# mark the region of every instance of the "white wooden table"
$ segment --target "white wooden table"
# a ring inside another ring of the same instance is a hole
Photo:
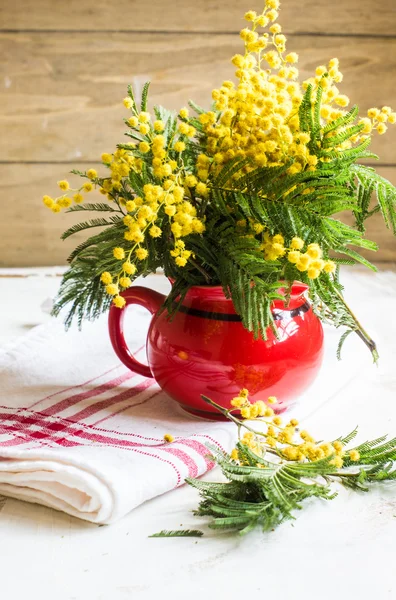
[[[394,565],[396,554],[396,484],[372,490],[370,494],[357,494],[340,488],[339,497],[331,502],[314,500],[291,522],[266,535],[258,531],[244,537],[211,533],[190,513],[197,505],[197,492],[186,486],[146,503],[115,524],[101,527],[86,523],[50,509],[10,499],[0,500],[0,598],[6,600],[54,600],[111,600],[161,598],[169,599],[204,598],[268,597],[275,600],[289,596],[296,600],[315,598],[344,600],[358,598],[362,600],[383,600],[396,598],[396,586]],[[396,274],[361,275],[358,271],[356,276],[347,275],[349,296],[362,319],[380,342],[381,363],[378,369],[351,348],[343,367],[332,366],[335,380],[351,366],[351,376],[345,378],[340,390],[331,397],[317,384],[318,408],[310,411],[304,421],[306,427],[324,438],[333,438],[360,424],[360,439],[386,433],[396,435],[396,315]],[[23,272],[0,270],[0,344],[4,344],[50,318],[39,308],[45,298],[54,295],[59,284],[58,269],[28,271],[29,277],[10,277]],[[180,528],[202,527],[209,533],[200,539],[151,539],[147,536],[162,529]],[[142,283],[162,290],[166,282],[158,275]],[[208,476],[216,480],[216,471]]]

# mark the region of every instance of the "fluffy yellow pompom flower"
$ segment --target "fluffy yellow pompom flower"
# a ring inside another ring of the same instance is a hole
[[[187,119],[189,115],[189,111],[188,108],[184,107],[180,109],[179,114],[181,118],[186,119]]]
[[[279,14],[277,11],[278,10],[271,10],[267,13],[267,17],[270,21],[274,21],[278,18]],[[276,0],[272,0],[273,3]]]
[[[94,169],[89,169],[86,173],[89,179],[93,179],[97,178],[98,175],[96,170]]]
[[[123,101],[124,106],[129,109],[131,109],[133,106],[133,102],[131,98],[127,97],[125,97]]]
[[[173,442],[175,438],[170,433],[169,435],[168,433],[163,436],[164,441],[168,443],[172,443]]]
[[[175,262],[177,266],[182,267],[184,267],[187,263],[187,259],[185,257],[179,256],[175,258]]]
[[[129,212],[133,212],[136,208],[136,203],[132,200],[128,200],[130,201],[127,201],[125,206],[127,211]]]
[[[238,461],[239,459],[239,454],[237,449],[235,447],[231,452],[230,454],[230,458],[235,461]]]
[[[312,267],[309,267],[307,272],[308,276],[310,279],[314,279],[318,278],[320,274],[320,270]]]
[[[153,124],[154,131],[159,132],[159,133],[165,130],[165,126],[162,120],[155,120]]]
[[[124,272],[128,274],[129,275],[133,275],[136,273],[137,269],[137,267],[133,264],[129,262],[125,262],[122,266]]]
[[[345,107],[349,105],[350,101],[348,97],[345,95],[339,95],[334,100],[337,105],[341,107]]]
[[[151,117],[150,113],[144,111],[139,114],[138,119],[141,123],[147,123],[150,121]]]
[[[148,153],[150,150],[150,145],[146,142],[144,141],[139,143],[139,148],[140,152],[144,153]]]
[[[367,114],[370,119],[373,119],[377,117],[380,113],[379,109],[375,108],[370,108],[369,110],[368,108]]]
[[[329,464],[334,465],[337,469],[341,469],[343,465],[343,461],[341,457],[339,456],[335,456],[329,463]]]
[[[61,180],[57,182],[58,187],[63,191],[67,191],[70,187],[69,182],[66,180]]]
[[[192,188],[196,186],[198,182],[195,176],[193,175],[189,175],[185,178],[185,182],[186,186]]]
[[[51,208],[52,212],[57,213],[61,212],[61,207],[58,203],[54,202],[53,206]]]
[[[113,304],[118,308],[122,308],[125,306],[126,302],[124,298],[122,296],[116,295],[113,299]]]
[[[349,453],[349,458],[353,461],[359,461],[360,457],[360,455],[358,451],[356,450],[351,450]]]
[[[186,135],[189,133],[190,127],[187,123],[185,123],[183,122],[179,124],[178,129],[181,134]]]
[[[336,269],[336,264],[332,261],[330,260],[325,262],[323,269],[326,273],[333,273]]]
[[[110,273],[108,272],[103,272],[100,279],[103,284],[107,285],[111,283],[112,283],[112,277]]]
[[[130,278],[128,277],[121,277],[119,280],[120,285],[125,288],[129,288],[131,286],[132,282]]]
[[[296,264],[297,269],[301,272],[303,272],[307,270],[311,261],[311,260],[310,256],[306,254],[302,254]]]
[[[149,229],[149,233],[151,237],[156,238],[160,237],[162,233],[162,231],[158,226],[154,225]]]
[[[176,212],[176,207],[172,205],[170,205],[165,207],[165,213],[169,216],[173,216]]]
[[[293,264],[297,264],[301,256],[301,253],[297,250],[293,250],[289,252],[287,256],[288,261]]]
[[[246,419],[250,419],[251,417],[251,406],[246,406],[241,408],[241,414],[242,418]]]
[[[319,245],[315,243],[313,243],[308,245],[307,249],[307,253],[309,257],[313,259],[320,258],[321,258],[322,254],[322,251]]]
[[[257,15],[258,14],[254,11],[249,11],[245,13],[244,18],[247,21],[252,22],[256,19]]]
[[[276,234],[278,235],[273,236],[272,241],[273,244],[278,244],[283,245],[284,243],[284,237],[280,234]]]
[[[359,120],[358,125],[363,125],[362,133],[364,134],[368,134],[371,133],[372,129],[372,123],[370,119],[368,118],[363,118]]]
[[[44,195],[43,198],[43,202],[46,207],[50,208],[54,205],[54,201],[50,196],[46,195]]]
[[[396,113],[391,113],[388,118],[388,122],[391,124],[395,124],[396,122]]]
[[[135,251],[136,257],[140,260],[144,260],[148,255],[148,251],[144,248],[137,248]]]
[[[112,155],[109,153],[103,153],[101,156],[101,160],[105,163],[107,164],[112,162]]]
[[[132,126],[130,127],[136,128],[139,122],[136,116],[131,116],[127,121],[128,125]]]
[[[387,130],[387,126],[383,123],[379,123],[378,127],[377,125],[377,130],[378,134],[383,135]]]
[[[205,197],[207,196],[209,191],[205,183],[201,182],[199,182],[196,186],[196,193],[201,196]]]
[[[110,295],[116,295],[119,293],[119,289],[117,285],[113,283],[111,283],[106,286],[106,292]]]
[[[246,405],[247,403],[248,402],[246,397],[242,396],[240,396],[233,398],[230,402],[232,406],[236,408],[240,408]]]
[[[125,258],[125,252],[123,248],[119,247],[115,247],[113,250],[113,255],[117,260],[121,260]]]
[[[184,151],[186,147],[185,143],[181,141],[177,141],[174,145],[174,150],[179,153],[180,153]]]
[[[270,27],[270,32],[274,34],[278,34],[281,33],[282,29],[280,24],[275,24]]]
[[[145,124],[141,124],[139,128],[139,132],[143,135],[147,135],[149,133],[150,129],[149,125]]]
[[[82,187],[85,192],[91,192],[93,189],[93,185],[89,182],[85,182]]]
[[[304,240],[300,239],[302,238],[295,237],[291,239],[290,248],[294,250],[301,250],[304,246]]]
[[[63,208],[69,208],[72,203],[72,199],[68,197],[63,197],[65,198],[60,198],[58,201],[59,205]]]

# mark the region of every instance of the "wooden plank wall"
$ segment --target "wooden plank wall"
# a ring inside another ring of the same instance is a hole
[[[16,0],[0,2],[0,130],[0,266],[39,266],[64,264],[69,251],[78,239],[62,243],[58,236],[74,220],[67,215],[54,215],[43,208],[40,200],[44,193],[55,194],[55,181],[65,176],[70,169],[98,165],[100,154],[111,149],[122,139],[124,110],[121,101],[130,82],[138,93],[146,79],[152,81],[151,103],[161,103],[171,108],[182,107],[190,97],[205,106],[209,105],[211,89],[233,74],[229,58],[242,48],[237,32],[243,25],[243,14],[247,9],[261,9],[261,0],[119,0],[114,3],[103,0]],[[288,36],[288,48],[300,54],[300,69],[303,77],[310,76],[318,64],[324,64],[335,55],[339,57],[345,78],[341,89],[363,108],[386,104],[396,107],[396,1],[390,0],[336,0],[283,0],[281,21]],[[396,128],[373,144],[373,150],[380,152],[380,173],[396,184]],[[368,234],[382,245],[376,260],[388,264],[396,261],[396,242],[377,217],[368,228]]]

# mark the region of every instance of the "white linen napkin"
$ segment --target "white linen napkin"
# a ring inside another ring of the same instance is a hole
[[[237,432],[232,424],[198,420],[186,414],[160,390],[154,381],[134,374],[120,364],[111,347],[107,331],[107,320],[104,316],[97,322],[84,324],[83,332],[73,329],[66,333],[61,322],[56,320],[36,328],[12,345],[0,350],[0,494],[45,505],[95,523],[112,523],[143,502],[183,484],[185,477],[199,476],[214,466],[207,458],[207,442],[230,450]],[[340,364],[336,359],[335,351],[340,332],[327,329],[324,364],[317,380],[291,412],[302,418],[310,415],[340,392],[361,368],[371,368],[369,354],[357,338],[349,343],[345,358]],[[148,313],[139,307],[133,307],[127,318],[127,329],[131,350],[140,350],[139,358],[144,361],[144,346],[149,318]],[[359,279],[354,300],[358,297],[370,317],[370,298],[366,284],[373,285],[373,279]],[[163,437],[168,432],[176,438],[172,444],[165,443]],[[394,276],[390,286],[384,286],[392,296],[396,287]],[[373,287],[372,296],[384,294],[384,289]]]
[[[194,419],[186,414],[160,390],[155,382],[132,373],[117,360],[108,338],[106,318],[85,325],[82,332],[73,329],[66,333],[60,321],[38,327],[11,346],[0,351],[0,494],[49,506],[95,523],[109,523],[118,519],[146,500],[182,485],[187,476],[196,477],[215,466],[208,459],[208,442],[230,450],[235,433],[231,425]],[[136,306],[132,326],[129,330],[132,350],[144,346],[148,314]],[[168,432],[176,439],[170,444],[165,442],[163,437]],[[144,360],[144,349],[139,351],[139,359]]]

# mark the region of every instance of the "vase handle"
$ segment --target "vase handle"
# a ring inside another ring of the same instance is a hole
[[[125,341],[123,326],[126,308],[130,305],[135,304],[139,305],[145,308],[153,315],[159,310],[165,299],[164,295],[145,287],[134,286],[124,291],[120,294],[126,301],[124,308],[118,308],[112,304],[110,309],[108,323],[110,339],[113,347],[119,359],[123,362],[126,367],[142,376],[149,378],[153,377],[150,367],[137,361],[131,353]]]

